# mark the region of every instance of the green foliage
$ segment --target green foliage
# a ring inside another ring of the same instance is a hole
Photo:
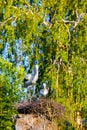
[[[17,86],[20,84],[22,84],[23,77],[24,73],[24,69],[22,67],[18,68],[14,67],[11,62],[10,64],[9,62],[4,60],[4,59],[0,57],[0,118],[1,116],[0,121],[1,122],[0,129],[12,130],[11,129],[13,128],[12,117],[16,112],[15,108],[14,107],[15,104],[13,103],[19,102],[17,101],[21,101],[20,100],[23,95],[20,89],[21,88]]]
[[[23,55],[28,55],[30,68],[35,60],[39,60],[39,70],[40,70],[38,83],[37,86],[44,82],[48,81],[49,85],[54,92],[51,97],[65,106],[67,110],[71,112],[71,120],[73,124],[74,119],[76,111],[80,111],[82,116],[87,116],[87,84],[87,28],[87,4],[86,0],[79,0],[81,1],[73,0],[60,0],[62,1],[56,0],[55,1],[49,0],[44,0],[40,1],[34,0],[29,4],[28,0],[12,0],[8,1],[4,0],[0,0],[0,21],[1,19],[0,26],[0,52],[2,53],[5,46],[6,41],[11,45],[8,50],[10,63],[2,59],[1,66],[2,73],[0,78],[1,82],[1,90],[3,87],[3,93],[4,101],[8,102],[13,103],[13,101],[19,100],[20,95],[17,95],[18,88],[18,84],[22,84],[22,81],[24,73],[20,66],[18,69],[14,67],[17,63],[18,55],[14,49],[15,41],[20,38],[22,41],[20,48],[23,54],[20,59],[23,63]],[[14,54],[15,62],[14,64],[11,60],[11,55]],[[51,19],[46,22],[45,20],[47,17]],[[7,95],[6,97],[6,93],[11,93],[10,97]],[[12,77],[12,84],[10,81],[10,77]],[[16,96],[13,96],[15,92]],[[14,92],[13,89],[11,89],[14,88]],[[9,106],[8,109],[9,111]]]

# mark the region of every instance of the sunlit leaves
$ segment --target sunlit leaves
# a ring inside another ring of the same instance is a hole
[[[5,48],[7,42],[9,45],[7,52],[9,53],[5,57],[6,61],[1,58],[0,67],[1,65],[0,82],[1,86],[3,86],[3,94],[5,97],[4,101],[14,101],[19,100],[19,91],[17,94],[16,92],[21,90],[18,87],[23,84],[24,71],[22,67],[20,67],[21,65],[27,69],[28,67],[32,68],[34,62],[38,59],[39,67],[39,78],[37,88],[44,82],[48,82],[49,87],[55,92],[51,96],[56,100],[61,103],[72,113],[76,112],[77,110],[81,111],[84,116],[87,108],[86,102],[87,94],[87,80],[86,82],[87,76],[87,4],[86,0],[82,0],[78,1],[76,0],[72,1],[64,0],[54,0],[56,1],[48,0],[43,0],[40,2],[36,0],[29,4],[28,0],[12,0],[8,1],[2,0],[0,2],[1,9],[0,7],[0,20],[1,18],[0,27],[1,33],[0,40],[0,46],[1,56],[3,56],[3,51]],[[23,64],[25,55],[27,58],[29,63]],[[20,47],[16,48],[17,41],[19,41],[18,44]],[[14,67],[18,65],[18,62],[22,62],[18,67]],[[7,91],[7,99],[5,95]],[[22,54],[19,54],[21,50]],[[14,57],[12,61],[12,56]]]
[[[7,61],[0,57],[0,94],[1,110],[1,125],[0,127],[4,129],[4,128],[7,129],[7,128],[11,129],[13,125],[12,120],[11,122],[12,115],[16,112],[13,105],[14,105],[14,103],[20,100],[22,96],[23,96],[19,85],[21,84],[21,88],[22,86],[22,81],[24,77],[23,74],[24,76],[24,69],[22,67],[18,68],[14,67],[13,64]],[[3,118],[6,117],[6,119]]]

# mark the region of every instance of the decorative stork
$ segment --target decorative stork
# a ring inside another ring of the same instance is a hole
[[[46,88],[46,83],[43,83],[43,89],[40,90],[40,95],[41,95],[45,97],[47,96],[45,95],[47,95],[49,90]]]
[[[29,89],[26,91],[28,92],[29,91],[30,102],[31,102],[32,96],[31,92],[33,89],[32,90],[32,85],[33,85],[37,82],[38,78],[38,72],[39,74],[38,70],[38,66],[37,63],[32,71],[32,73],[27,74],[24,79],[24,87]]]
[[[24,86],[25,88],[29,87],[34,84],[35,84],[38,79],[38,65],[35,65],[34,70],[33,69],[32,73],[27,74],[24,79]]]

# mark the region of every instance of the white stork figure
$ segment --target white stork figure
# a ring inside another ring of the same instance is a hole
[[[25,88],[29,87],[34,84],[35,84],[38,79],[38,65],[35,65],[34,70],[33,69],[32,73],[27,74],[24,79],[24,86]]]
[[[31,92],[33,89],[32,90],[32,85],[34,85],[38,79],[38,72],[39,74],[38,69],[38,65],[35,65],[34,69],[33,69],[32,73],[27,74],[24,79],[24,87],[27,88],[27,93],[29,90],[29,95],[30,101],[31,103],[32,96]]]
[[[43,89],[40,90],[40,95],[41,95],[45,97],[47,96],[45,95],[47,95],[49,90],[46,88],[46,83],[43,83]]]

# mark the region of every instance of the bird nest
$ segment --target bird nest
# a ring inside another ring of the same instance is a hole
[[[64,115],[65,112],[64,107],[62,105],[55,102],[51,100],[47,99],[41,99],[37,101],[36,101],[29,103],[31,102],[24,102],[16,104],[16,106],[15,106],[19,114],[33,114],[38,116],[38,115],[42,116],[40,115],[44,116],[49,120],[57,119],[61,121],[61,120],[65,119],[64,118],[65,113]]]

